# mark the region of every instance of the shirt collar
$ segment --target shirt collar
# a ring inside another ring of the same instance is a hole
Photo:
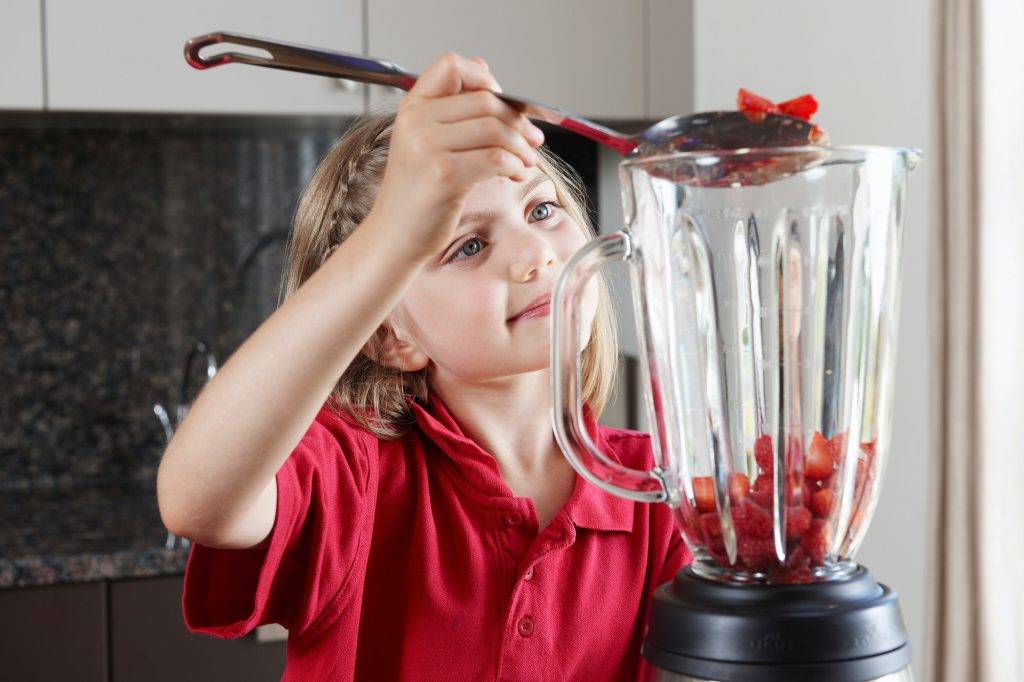
[[[504,498],[511,496],[511,492],[502,480],[495,458],[464,433],[439,396],[432,390],[425,402],[410,396],[406,397],[421,432],[455,463],[466,479],[485,495]],[[577,474],[574,489],[563,509],[576,527],[607,531],[632,531],[635,502],[607,493]],[[596,447],[618,462],[618,454],[612,451],[589,406],[585,404],[583,408],[584,422]]]

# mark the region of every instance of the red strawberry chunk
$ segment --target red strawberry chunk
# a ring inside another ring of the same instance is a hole
[[[760,506],[766,508],[771,508],[773,497],[773,482],[770,475],[765,474],[760,476],[756,479],[750,492],[750,498]]]
[[[806,94],[778,104],[778,108],[782,113],[808,121],[817,110],[818,104],[814,97],[810,94]]]
[[[789,539],[799,539],[803,536],[810,526],[812,519],[811,511],[804,507],[791,507],[787,509],[786,530],[786,537]]]
[[[797,545],[787,555],[785,565],[786,569],[795,570],[805,569],[809,568],[810,559],[806,552],[801,546]]]
[[[836,462],[829,443],[819,432],[815,432],[811,442],[810,449],[804,463],[804,477],[809,480],[823,480],[833,476]]]
[[[834,502],[834,491],[830,488],[826,488],[813,493],[808,504],[808,508],[814,516],[820,518],[828,516],[832,509]]]
[[[738,543],[738,554],[745,565],[752,570],[760,571],[767,570],[777,563],[777,558],[775,554],[774,542],[770,539],[741,538]]]
[[[739,87],[737,95],[737,106],[738,110],[745,114],[750,121],[755,122],[760,122],[770,113],[781,113],[780,109],[771,101]]]
[[[828,553],[828,537],[827,528],[824,521],[819,519],[814,519],[808,530],[803,536],[801,540],[800,546],[807,554],[814,566],[823,564]]]
[[[700,522],[701,528],[706,538],[721,537],[722,533],[721,525],[719,517],[717,513],[705,513],[700,515]]]
[[[737,534],[742,537],[763,539],[773,537],[773,521],[771,513],[749,500],[733,508],[733,518]]]
[[[733,473],[730,479],[730,498],[733,504],[737,504],[743,501],[749,493],[750,485],[748,477],[745,474]]]
[[[774,463],[772,442],[771,437],[765,434],[758,437],[754,445],[755,457],[759,470],[763,474],[770,474],[774,469]]]
[[[698,511],[703,513],[708,512],[714,512],[716,508],[715,501],[713,480],[709,475],[702,477],[694,477],[692,482],[693,486],[695,502]]]

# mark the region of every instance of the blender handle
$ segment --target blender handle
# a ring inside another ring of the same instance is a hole
[[[581,388],[579,301],[590,278],[609,262],[625,261],[635,268],[634,251],[628,232],[621,231],[595,238],[570,258],[560,276],[553,292],[551,326],[551,364],[553,397],[552,420],[556,440],[572,467],[587,480],[605,491],[624,498],[646,502],[663,502],[668,499],[666,483],[659,469],[637,470],[618,464],[596,447],[585,426]]]

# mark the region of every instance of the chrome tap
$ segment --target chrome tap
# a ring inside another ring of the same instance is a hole
[[[197,359],[204,359],[206,363],[206,377],[204,385],[212,379],[218,370],[218,365],[216,356],[205,341],[199,340],[193,346],[186,358],[179,397],[174,409],[175,416],[173,424],[167,409],[159,401],[153,405],[153,411],[159,420],[164,431],[166,442],[170,443],[176,430],[183,420],[189,410],[188,392],[193,366]],[[189,547],[190,541],[186,538],[181,538],[168,531],[164,549],[174,549],[180,540],[180,545],[183,549]]]

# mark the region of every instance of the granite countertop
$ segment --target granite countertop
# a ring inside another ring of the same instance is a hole
[[[0,492],[0,589],[84,582],[100,580],[183,574],[188,553],[182,539],[176,539],[173,550],[164,547],[169,535],[160,520],[154,487],[105,486],[78,488]]]

